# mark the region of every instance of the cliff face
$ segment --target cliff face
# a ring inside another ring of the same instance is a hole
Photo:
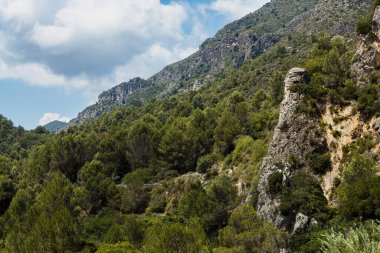
[[[283,173],[283,185],[291,178],[295,171],[292,161],[296,161],[301,164],[306,164],[305,160],[307,155],[315,149],[312,143],[324,143],[325,141],[321,136],[317,121],[297,111],[297,107],[303,100],[303,95],[292,90],[298,83],[308,83],[308,76],[305,69],[295,68],[289,71],[285,80],[285,93],[280,109],[279,121],[275,129],[273,138],[267,156],[264,160],[261,168],[259,185],[258,186],[259,195],[257,207],[258,213],[265,219],[270,221],[280,228],[291,230],[297,216],[290,217],[282,215],[279,210],[280,198],[279,194],[274,195],[269,192],[268,185],[268,181],[271,175],[277,172]]]
[[[296,213],[284,215],[280,212],[281,193],[274,194],[269,191],[269,178],[279,171],[283,176],[281,185],[287,185],[295,171],[291,161],[297,161],[299,169],[309,171],[307,158],[308,154],[315,152],[321,147],[329,152],[332,168],[323,175],[312,175],[319,180],[325,196],[331,206],[335,205],[333,190],[335,180],[341,178],[344,155],[344,148],[363,138],[370,136],[377,144],[373,146],[367,155],[374,156],[380,151],[379,118],[364,119],[356,109],[356,101],[348,101],[344,105],[334,106],[329,102],[319,105],[321,109],[321,114],[314,117],[307,116],[297,111],[297,107],[303,102],[303,95],[298,93],[292,88],[299,83],[307,83],[308,78],[305,69],[295,68],[289,71],[285,81],[285,95],[280,107],[279,121],[274,131],[274,135],[267,156],[264,160],[261,168],[258,189],[259,195],[257,205],[258,213],[264,218],[272,222],[279,228],[292,232],[308,224],[313,220],[302,213]],[[359,39],[356,57],[357,61],[351,66],[352,78],[356,80],[359,88],[370,80],[371,73],[379,67],[380,43],[380,6],[374,13],[372,34]],[[326,126],[323,130],[320,126]]]
[[[134,93],[148,85],[147,81],[141,78],[135,78],[127,82],[125,82],[118,85],[109,90],[102,93],[98,96],[98,103],[101,104],[105,104],[114,103],[119,105],[123,105],[127,103],[126,102],[125,99],[130,95]]]

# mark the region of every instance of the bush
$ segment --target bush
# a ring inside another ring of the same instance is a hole
[[[282,190],[283,184],[282,186],[283,177],[283,173],[281,172],[276,172],[272,174],[271,174],[268,179],[268,188],[269,192],[273,195],[280,193]]]
[[[132,245],[127,242],[120,242],[122,243],[112,244],[104,244],[101,246],[99,248],[96,252],[97,253],[140,253],[140,251],[136,250]]]
[[[217,160],[217,159],[216,155],[212,154],[208,154],[204,156],[203,156],[198,159],[197,166],[197,172],[203,173],[207,172],[208,169],[212,167],[212,166]]]
[[[365,35],[369,34],[372,30],[372,24],[373,12],[370,13],[366,15],[361,18],[360,19],[356,25],[356,31],[360,34]]]
[[[208,246],[209,244],[206,236],[201,226],[197,222],[193,221],[191,224],[169,223],[158,222],[149,228],[147,232],[144,245],[144,253],[167,253],[171,252],[182,253],[209,253],[210,251]]]
[[[271,224],[261,219],[252,206],[244,205],[234,210],[228,222],[228,226],[220,230],[218,236],[220,247],[214,250],[214,252],[229,252],[233,253],[238,252],[238,253],[243,252],[257,253],[266,252],[279,252],[279,249],[285,248],[286,242],[286,235],[282,232],[278,230]]]
[[[288,185],[283,189],[283,193],[281,199],[280,210],[283,214],[287,215],[294,214],[301,212],[309,216],[311,216],[317,219],[324,219],[327,212],[327,201],[323,194],[323,192],[318,181],[306,172],[299,169],[295,174],[289,181]]]
[[[354,153],[352,160],[346,167],[343,173],[343,179],[337,190],[339,202],[338,210],[347,220],[368,219],[380,218],[380,177],[376,174],[378,171],[375,163],[372,159]]]
[[[331,165],[330,155],[329,153],[323,154],[313,153],[308,156],[308,164],[311,170],[315,173],[319,175],[323,175],[324,174],[330,169]]]

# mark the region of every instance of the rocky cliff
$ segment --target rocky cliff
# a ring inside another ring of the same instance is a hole
[[[273,194],[269,192],[268,183],[270,176],[279,171],[283,176],[283,184],[285,185],[295,172],[295,161],[300,165],[305,166],[307,154],[311,152],[317,147],[312,143],[319,143],[323,144],[326,141],[321,136],[318,124],[315,120],[297,111],[298,107],[303,100],[303,95],[294,91],[294,87],[298,84],[308,82],[308,76],[305,69],[299,68],[293,68],[288,72],[285,82],[285,89],[284,98],[281,104],[280,110],[279,121],[274,131],[274,135],[267,156],[263,162],[260,173],[260,179],[258,187],[259,195],[257,207],[258,213],[264,218],[274,223],[277,227],[289,230],[291,230],[297,216],[284,216],[279,212],[280,194]]]

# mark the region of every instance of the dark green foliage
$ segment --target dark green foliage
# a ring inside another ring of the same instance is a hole
[[[201,226],[194,220],[190,224],[171,223],[167,223],[159,222],[151,226],[148,230],[146,235],[144,251],[146,253],[166,253],[170,252],[185,253],[209,253],[208,241],[206,236]]]
[[[76,194],[77,198],[82,209],[89,213],[94,213],[101,209],[102,207],[106,205],[108,199],[112,198],[112,187],[114,186],[114,182],[110,178],[110,173],[100,161],[94,160],[90,163],[86,163],[80,171],[78,177],[78,183],[81,187],[77,189]]]
[[[354,154],[351,160],[344,170],[343,179],[337,190],[339,202],[339,211],[347,220],[368,219],[376,219],[380,218],[380,178],[376,174],[378,170],[373,160],[358,154]]]
[[[79,247],[79,238],[78,223],[75,217],[74,204],[72,199],[73,193],[73,189],[71,183],[60,173],[49,174],[49,178],[43,190],[36,195],[34,200],[34,194],[29,191],[18,192],[13,200],[6,214],[7,218],[6,226],[7,228],[6,247],[12,252],[55,252],[76,251]]]
[[[2,115],[0,115],[0,153],[8,156],[13,159],[19,159],[24,158],[28,155],[28,150],[32,147],[40,144],[47,139],[47,133],[39,128],[33,131],[27,131],[21,127],[14,127],[13,123]]]
[[[241,126],[236,116],[227,110],[223,112],[223,113],[219,119],[217,125],[215,129],[215,144],[219,152],[220,152],[225,155],[231,152],[233,148],[233,141],[240,133],[241,135]]]
[[[268,179],[268,189],[270,193],[274,195],[281,192],[282,191],[283,183],[282,185],[283,177],[283,173],[281,172],[276,172],[272,174],[271,174],[269,178]]]
[[[328,211],[327,208],[327,201],[319,184],[319,182],[306,172],[300,169],[290,180],[288,184],[283,188],[283,192],[281,198],[280,210],[283,214],[290,215],[294,215],[300,212],[318,219],[325,219]]]
[[[128,145],[127,158],[131,165],[132,169],[145,168],[149,165],[157,160],[157,151],[160,140],[160,133],[159,128],[160,126],[157,119],[152,116],[146,116],[144,120],[134,122],[130,128],[128,134]]]
[[[147,190],[146,184],[152,179],[153,175],[152,170],[148,169],[140,169],[128,174],[124,177],[120,186],[119,187],[119,192],[120,196],[118,200],[114,205],[119,206],[120,210],[125,213],[143,213],[148,205],[149,199],[148,188]]]
[[[372,32],[372,23],[373,13],[369,13],[361,18],[356,25],[356,30],[359,34],[366,35]]]
[[[105,244],[99,247],[99,249],[95,252],[98,253],[138,253],[141,251],[136,250],[134,246],[127,242],[120,242],[122,243],[110,244]]]
[[[274,104],[278,104],[282,101],[284,88],[284,80],[285,78],[283,73],[276,71],[277,72],[273,72],[269,80],[269,82],[271,93],[271,98]]]
[[[204,156],[203,156],[198,159],[197,165],[197,169],[195,169],[199,172],[204,173],[217,161],[217,159],[216,155],[212,154],[208,154]]]
[[[373,0],[373,5],[372,9],[369,13],[365,15],[360,18],[356,25],[356,30],[359,34],[363,35],[367,35],[371,33],[372,31],[372,22],[375,8],[380,5],[380,1],[378,0]]]
[[[10,203],[15,192],[14,186],[11,179],[10,180],[9,176],[3,175],[0,174],[0,215],[4,213],[7,209]]]
[[[247,205],[243,205],[235,210],[232,214],[227,224],[229,225],[219,231],[219,242],[222,247],[213,250],[215,252],[219,253],[226,252],[266,253],[277,252],[286,245],[286,235],[282,232],[278,230],[271,224],[261,219],[253,208]]]
[[[316,174],[321,175],[325,174],[330,168],[331,166],[330,154],[328,153],[323,154],[315,153],[310,153],[307,158],[308,162],[308,165],[312,171]]]

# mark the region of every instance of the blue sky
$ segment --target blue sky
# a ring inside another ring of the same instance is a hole
[[[198,46],[207,38],[212,36],[226,24],[256,10],[270,0],[138,0],[17,0],[0,0],[0,113],[11,119],[17,125],[21,125],[29,129],[56,119],[66,121],[74,117],[87,106],[95,102],[100,92],[137,76],[147,78],[161,69],[166,65],[184,58],[197,50]]]

